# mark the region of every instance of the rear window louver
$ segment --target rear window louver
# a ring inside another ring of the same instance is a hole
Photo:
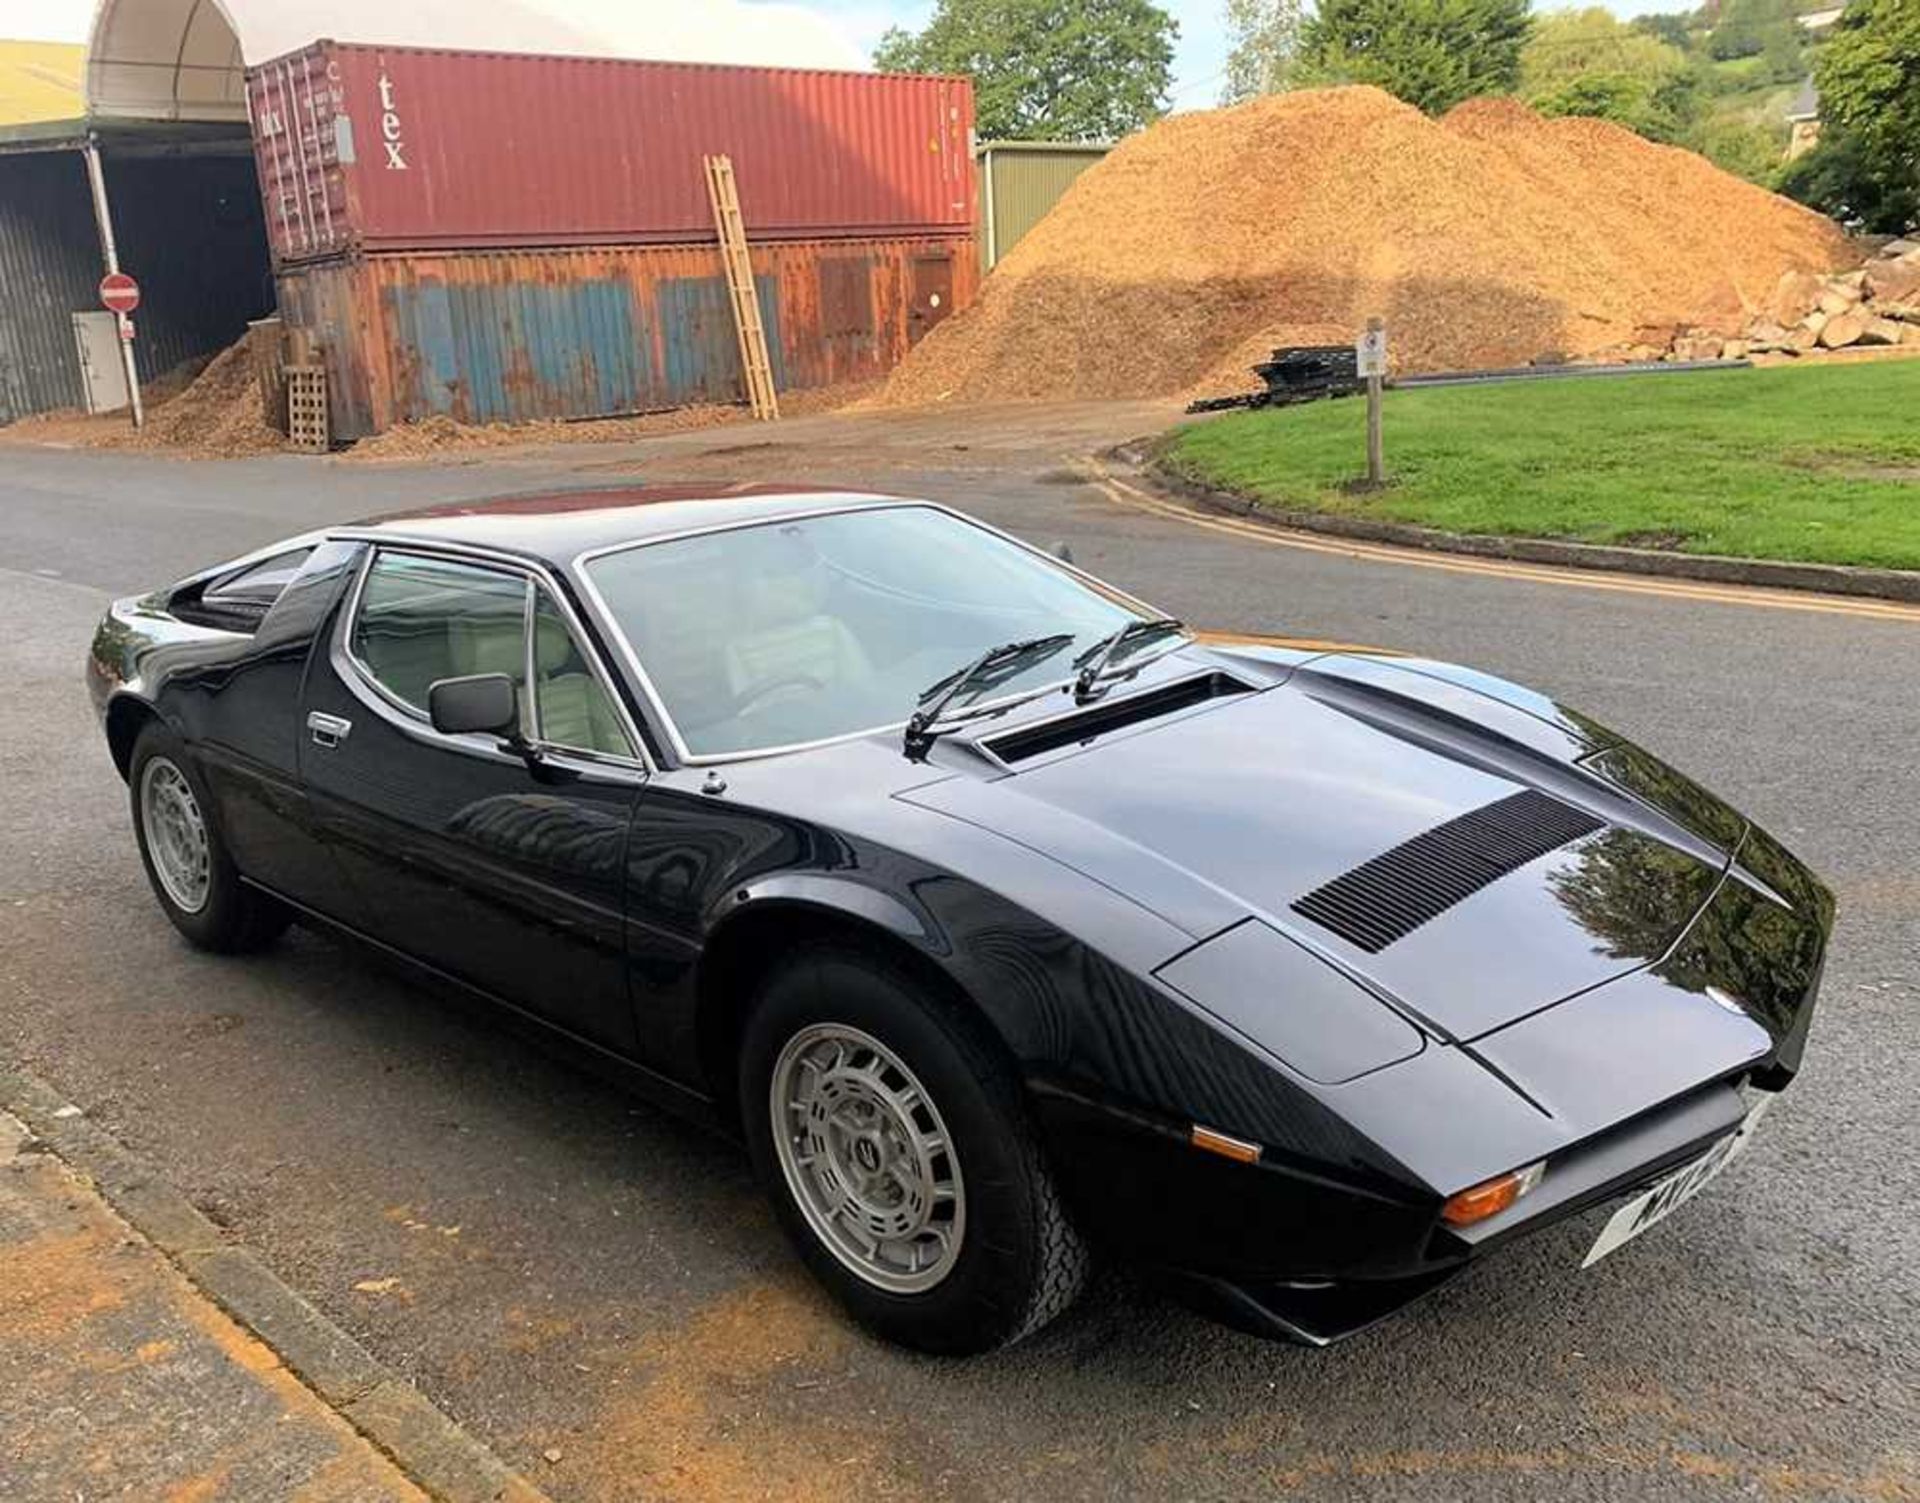
[[[981,743],[1005,764],[1014,764],[1130,726],[1180,711],[1217,698],[1251,692],[1249,685],[1225,673],[1211,673],[1173,683],[1143,693],[1098,702],[1085,711],[1012,732]]]
[[[1434,827],[1367,861],[1292,902],[1292,910],[1369,953],[1377,953],[1505,875],[1550,852],[1603,828],[1603,820],[1534,790],[1525,790]]]

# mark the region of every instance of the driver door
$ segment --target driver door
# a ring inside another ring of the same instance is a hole
[[[633,814],[648,777],[628,723],[566,607],[535,574],[503,563],[398,547],[376,548],[325,649],[315,655],[302,710],[300,770],[316,821],[337,850],[357,891],[363,929],[376,940],[603,1047],[630,1056],[636,1041],[626,975],[624,860]],[[504,673],[514,682],[532,755],[524,757],[488,735],[442,735],[424,709],[432,682],[479,673]]]

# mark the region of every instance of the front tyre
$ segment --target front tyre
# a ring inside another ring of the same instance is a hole
[[[234,954],[259,949],[277,937],[291,920],[288,910],[274,899],[242,882],[210,813],[211,799],[180,738],[156,720],[144,728],[136,742],[128,773],[133,821],[142,861],[155,896],[169,920],[195,947]]]
[[[810,952],[778,969],[762,989],[746,1028],[740,1074],[742,1113],[755,1166],[790,1238],[813,1272],[863,1324],[885,1338],[935,1354],[975,1354],[1021,1339],[1067,1309],[1084,1282],[1089,1259],[1046,1169],[1013,1073],[973,1018],[877,957],[839,949]]]

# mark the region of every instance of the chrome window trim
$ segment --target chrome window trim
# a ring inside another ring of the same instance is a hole
[[[867,499],[802,511],[688,528],[647,538],[602,545],[576,554],[569,568],[610,642],[614,643],[668,737],[679,764],[699,767],[724,765],[798,753],[879,735],[903,733],[909,718],[813,740],[734,752],[698,754],[691,751],[629,640],[591,576],[586,565],[606,556],[699,536],[845,514],[906,509],[932,510],[993,536],[1074,577],[1101,594],[1146,617],[1163,615],[1145,602],[1045,550],[942,503],[905,497]],[[1073,674],[1051,683],[968,707],[983,719],[1074,683]],[[1191,645],[1194,639],[1188,634],[1179,645]]]
[[[372,691],[371,707],[396,720],[400,729],[439,746],[467,751],[482,750],[519,760],[515,753],[502,753],[487,737],[449,736],[435,730],[424,712],[406,703],[385,686],[352,648],[354,628],[360,617],[365,585],[374,563],[383,551],[483,567],[519,577],[526,586],[523,616],[528,692],[532,696],[534,590],[543,586],[565,620],[576,647],[620,716],[621,724],[637,754],[630,758],[538,738],[537,697],[535,701],[535,746],[541,753],[649,775],[656,770],[623,696],[614,689],[605,666],[587,638],[583,625],[552,573],[536,561],[490,550],[355,531],[329,533],[331,540],[368,542],[366,556],[361,560],[331,646],[352,670],[341,678],[353,688]]]

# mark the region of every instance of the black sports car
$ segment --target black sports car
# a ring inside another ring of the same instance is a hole
[[[1188,1297],[1244,1328],[1318,1344],[1360,1329],[1515,1237],[1615,1201],[1588,1261],[1665,1216],[1723,1166],[1799,1065],[1833,912],[1825,887],[1773,840],[1696,784],[1588,719],[1518,686],[1456,666],[1371,652],[1204,639],[1066,563],[925,501],[751,488],[583,492],[432,510],[308,535],[113,607],[94,639],[88,674],[159,904],[194,944],[246,950],[305,915],[548,1026],[661,1100],[741,1135],[802,1257],[858,1318],[893,1339],[946,1353],[986,1349],[1033,1331],[1074,1299],[1093,1242],[1163,1274]]]

